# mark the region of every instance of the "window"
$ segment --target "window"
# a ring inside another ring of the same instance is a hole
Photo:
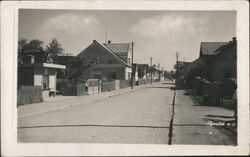
[[[116,72],[110,72],[109,74],[109,78],[113,80],[117,79],[117,75]]]
[[[131,73],[128,73],[128,79],[132,78],[131,77]]]

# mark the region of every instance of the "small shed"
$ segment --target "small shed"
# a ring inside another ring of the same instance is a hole
[[[18,67],[18,87],[23,86],[41,86],[43,97],[48,97],[50,91],[56,91],[57,69],[66,69],[66,66],[64,65],[55,64],[45,63],[26,63],[28,64],[23,64]]]

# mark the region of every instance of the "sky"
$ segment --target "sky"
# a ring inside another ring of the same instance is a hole
[[[232,37],[236,36],[236,11],[124,11],[114,10],[110,11],[104,10],[47,10],[19,9],[18,39],[28,39],[26,40],[38,39],[44,42],[44,47],[56,37],[62,45],[66,53],[78,54],[82,51],[95,40],[101,43],[105,43],[105,40],[110,40],[114,43],[128,43],[133,41],[135,43],[134,50],[134,63],[150,64],[150,57],[153,57],[153,63],[162,67],[167,70],[171,70],[176,61],[176,52],[179,52],[179,60],[191,62],[199,57],[200,42],[223,42],[232,40]]]

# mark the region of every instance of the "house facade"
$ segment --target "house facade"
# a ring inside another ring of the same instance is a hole
[[[209,60],[207,64],[211,69],[209,79],[216,82],[224,82],[231,78],[237,79],[236,78],[236,73],[237,69],[236,67],[237,49],[237,42],[235,38],[231,41],[216,50],[219,53],[217,54]]]
[[[132,72],[131,57],[132,57],[131,50],[131,44],[129,43],[111,43],[111,40],[107,43],[102,44],[95,40],[89,46],[76,56],[76,57],[85,58],[83,59],[90,63],[90,67],[85,70],[82,77],[86,80],[89,79],[112,80],[129,80],[131,77]]]
[[[228,42],[212,43],[214,42],[206,43],[201,43],[200,59],[201,58],[204,60],[205,64],[204,69],[203,67],[200,76],[205,79],[212,82],[225,82],[227,79],[232,78],[236,78],[236,63],[237,47],[237,43],[236,38],[233,38],[233,40]]]
[[[200,48],[200,57],[183,68],[183,78],[185,79],[185,83],[187,83],[187,85],[191,85],[195,82],[196,78],[210,82],[215,82],[226,85],[231,79],[236,80],[237,76],[237,68],[236,64],[237,54],[237,41],[235,37],[231,40],[233,41],[225,42],[202,42]]]

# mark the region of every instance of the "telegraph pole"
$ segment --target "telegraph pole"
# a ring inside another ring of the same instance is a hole
[[[134,76],[136,68],[134,71],[134,75],[133,72],[133,50],[134,44],[133,40],[131,46],[132,44],[132,56],[131,60],[132,68],[131,81],[131,89],[133,89]]]
[[[178,59],[178,55],[179,55],[177,51],[176,53],[176,78],[177,76],[176,81],[177,86],[179,82],[179,72]]]
[[[176,53],[176,64],[178,64],[178,55],[179,55],[177,51]]]
[[[160,82],[160,63],[158,63],[158,78]]]
[[[107,41],[107,27],[105,27],[105,44]]]
[[[152,57],[150,57],[150,84],[152,84]]]

